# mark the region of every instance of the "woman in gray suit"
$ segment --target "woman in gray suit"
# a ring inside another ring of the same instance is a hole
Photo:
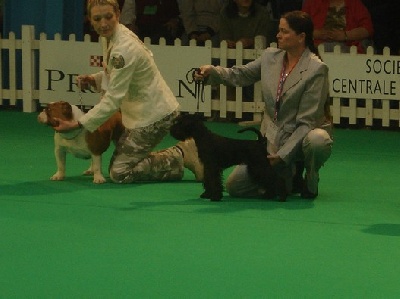
[[[258,59],[245,65],[229,68],[207,65],[200,67],[200,72],[195,75],[196,80],[204,80],[206,84],[223,84],[231,86],[247,86],[261,80],[263,99],[265,103],[265,109],[260,131],[268,138],[269,161],[276,168],[279,175],[285,179],[288,193],[300,193],[303,198],[314,199],[318,194],[319,170],[330,156],[333,141],[330,135],[331,123],[329,108],[328,67],[320,59],[313,42],[313,23],[308,14],[300,11],[293,11],[285,14],[281,17],[277,34],[278,48],[267,48]],[[259,196],[265,193],[248,177],[246,165],[238,165],[232,172],[227,181],[227,190],[231,196]],[[303,168],[296,169],[296,165],[305,165],[305,175],[303,179]],[[295,174],[297,170],[297,181]]]

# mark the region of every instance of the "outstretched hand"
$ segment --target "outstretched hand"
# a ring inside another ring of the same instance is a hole
[[[93,76],[91,75],[80,75],[76,77],[77,84],[79,89],[82,90],[90,89],[92,86],[95,87],[95,80]]]
[[[194,73],[194,80],[197,81],[202,81],[208,77],[211,73],[212,67],[212,65],[204,65],[200,67],[199,70]]]

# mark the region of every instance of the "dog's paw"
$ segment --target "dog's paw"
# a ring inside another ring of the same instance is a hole
[[[50,180],[57,181],[59,181],[64,180],[65,176],[63,173],[57,172],[52,176],[51,175]]]
[[[106,179],[101,175],[94,175],[93,182],[93,183],[98,184],[102,184],[106,182]]]

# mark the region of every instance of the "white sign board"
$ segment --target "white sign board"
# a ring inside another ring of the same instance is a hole
[[[70,103],[79,105],[79,91],[76,82],[76,76],[80,74],[89,74],[98,72],[102,70],[101,64],[102,50],[100,43],[69,41],[60,41],[48,40],[46,41],[41,41],[40,58],[40,103],[47,103],[60,100],[66,101]],[[85,91],[82,96],[83,104],[89,106],[95,105],[99,100],[99,94]]]
[[[374,99],[400,99],[400,57],[392,56],[386,56],[374,55],[374,56],[359,54],[361,55],[326,53],[321,54],[323,60],[329,67],[330,89],[330,95],[334,97]]]
[[[206,47],[172,46],[150,45],[146,45],[153,53],[155,61],[160,71],[167,83],[174,93],[180,103],[182,111],[201,112],[211,112],[211,86],[205,86],[203,91],[202,86],[193,82],[192,73],[199,66],[211,63],[211,49]]]
[[[80,96],[78,88],[76,84],[76,76],[80,74],[88,74],[95,73],[101,70],[102,47],[100,43],[72,41],[58,41],[50,40],[41,42],[40,57],[40,103],[47,103],[60,100],[64,100],[76,105],[80,105]],[[151,49],[156,63],[162,75],[180,103],[182,111],[190,111],[211,112],[211,89],[209,85],[203,88],[193,82],[192,77],[193,69],[205,64],[211,64],[211,49],[206,47],[172,46],[146,45]],[[85,91],[82,95],[82,101],[84,106],[94,106],[99,100],[100,94],[89,91]]]

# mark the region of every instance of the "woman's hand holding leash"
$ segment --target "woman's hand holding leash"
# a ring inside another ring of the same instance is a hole
[[[212,66],[210,65],[204,65],[197,69],[196,70],[193,74],[193,77],[195,81],[203,81],[210,75],[212,68]]]
[[[78,75],[76,81],[77,79],[77,83],[78,87],[81,91],[89,89],[92,87],[96,87],[94,86],[96,85],[94,77],[91,75]]]

